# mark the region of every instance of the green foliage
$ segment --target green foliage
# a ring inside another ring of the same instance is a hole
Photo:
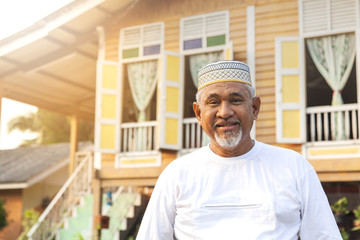
[[[355,219],[360,219],[360,205],[355,209],[353,211]]]
[[[340,229],[340,232],[343,240],[348,240],[350,236],[348,232],[344,229]]]
[[[353,226],[352,231],[356,231],[360,230],[360,205],[355,209],[353,211],[355,220],[354,218],[354,228]]]
[[[14,130],[27,131],[38,133],[38,137],[30,140],[25,140],[21,146],[37,145],[57,143],[64,142],[69,142],[70,136],[70,118],[60,114],[48,111],[42,109],[38,109],[38,111],[34,113],[30,113],[25,116],[18,116],[10,120],[8,124],[8,128],[9,132]],[[93,132],[94,127],[92,122],[80,120],[79,122],[78,135],[78,141],[93,141]]]
[[[348,201],[346,197],[343,197],[338,200],[332,205],[331,206],[332,211],[336,214],[347,214],[349,213],[348,206]]]
[[[7,216],[8,216],[7,212],[4,207],[5,201],[1,200],[0,201],[0,231],[8,225]]]
[[[33,209],[28,209],[26,210],[25,210],[22,222],[23,231],[19,237],[18,236],[17,240],[26,240],[28,239],[26,235],[28,235],[27,234],[35,223],[36,223],[40,215],[38,212]]]

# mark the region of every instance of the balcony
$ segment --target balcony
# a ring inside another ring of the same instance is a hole
[[[157,125],[157,121],[147,121],[149,122],[131,123],[121,123],[121,141],[120,152],[127,154],[133,154],[141,152],[152,152],[158,149],[156,145],[157,141],[156,137]]]
[[[157,129],[158,121],[149,121],[145,122],[122,123],[121,126],[120,153],[116,157],[115,168],[124,167],[136,167],[153,166],[157,166],[161,165],[161,154],[159,150],[158,144],[157,133]]]
[[[359,104],[346,104],[345,105],[333,106],[327,106],[313,107],[307,108],[308,135],[307,138],[308,142],[312,143],[340,141],[351,142],[355,140],[359,140]]]
[[[185,118],[183,121],[183,146],[180,152],[179,151],[179,155],[183,155],[187,153],[191,152],[208,144],[210,141],[207,135],[203,132],[201,127],[198,123],[198,120],[195,118]]]
[[[307,123],[307,142],[304,146],[307,159],[314,159],[349,158],[360,157],[359,114],[359,104],[343,104],[345,105],[333,106],[308,107],[306,111]]]

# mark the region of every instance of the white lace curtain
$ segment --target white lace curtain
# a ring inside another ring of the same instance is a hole
[[[139,111],[138,122],[142,122],[146,120],[146,115],[145,110],[149,104],[150,101],[154,93],[156,88],[157,78],[157,60],[153,61],[149,61],[143,62],[131,63],[127,65],[128,78],[133,99]]]
[[[203,53],[204,54],[191,55],[189,58],[190,71],[193,82],[195,87],[197,88],[198,84],[198,72],[201,67],[209,63],[218,61],[223,59],[223,52],[221,51],[222,52]]]
[[[311,57],[317,68],[333,91],[332,101],[331,105],[340,105],[344,103],[341,95],[341,91],[347,82],[354,63],[355,53],[355,35],[352,33],[343,34],[307,39],[306,41]],[[337,114],[335,121],[336,121],[336,127],[335,133],[336,139],[342,139],[344,136],[344,131],[343,118],[342,114]]]

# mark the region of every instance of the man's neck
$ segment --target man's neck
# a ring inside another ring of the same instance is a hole
[[[222,147],[217,143],[213,141],[210,144],[210,150],[214,152],[215,154],[220,156],[223,157],[235,157],[240,156],[247,153],[248,152],[254,147],[255,143],[255,142],[250,136],[246,139],[241,139],[241,141],[236,145],[232,147],[226,148]]]

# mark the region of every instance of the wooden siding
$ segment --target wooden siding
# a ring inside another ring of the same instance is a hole
[[[138,25],[159,22],[164,22],[165,41],[164,46],[165,50],[179,52],[180,24],[180,19],[184,17],[224,10],[229,10],[230,14],[230,39],[234,44],[234,59],[246,62],[247,49],[246,36],[246,6],[255,5],[255,22],[256,54],[255,58],[256,70],[256,90],[262,101],[260,114],[256,124],[257,129],[256,131],[258,140],[266,143],[279,145],[276,143],[275,94],[275,38],[281,36],[298,36],[299,32],[298,19],[298,1],[294,0],[288,1],[284,0],[260,1],[240,1],[226,0],[221,2],[213,0],[198,1],[186,0],[185,1],[177,0],[168,1],[164,0],[151,0],[147,1],[141,1],[125,15],[116,19],[108,26],[106,26],[106,59],[111,60],[118,60],[119,44],[119,33],[121,28]],[[291,148],[301,153],[301,145],[280,145],[286,147]]]
[[[235,14],[233,14],[234,23],[231,27],[234,32],[230,34],[231,38],[234,33],[243,38],[235,48],[235,51],[243,51],[241,59],[246,61],[246,45],[244,45],[246,41],[246,6],[255,1],[240,0],[238,1],[228,0],[221,1],[207,0],[199,1],[187,0],[181,1],[183,0],[150,0],[146,1],[141,1],[124,16],[113,21],[110,25],[106,26],[106,60],[118,60],[119,33],[121,28],[157,22],[164,22],[165,26],[165,50],[174,51],[179,52],[179,35],[180,31],[179,26],[181,18],[196,15],[210,13],[215,11],[230,10],[230,11],[235,10]],[[236,22],[242,26],[237,30]],[[240,16],[236,16],[238,12]]]
[[[120,29],[127,27],[158,22],[164,22],[164,34],[165,38],[164,49],[170,51],[179,52],[180,26],[180,18],[225,10],[229,10],[230,16],[230,38],[233,42],[234,59],[246,62],[247,51],[246,20],[247,6],[255,5],[255,44],[256,92],[261,98],[262,103],[260,113],[256,125],[256,137],[259,141],[278,146],[292,149],[302,154],[302,146],[298,144],[277,144],[276,138],[275,93],[275,39],[278,37],[299,36],[298,9],[298,0],[226,0],[222,1],[208,0],[199,1],[189,0],[148,0],[138,2],[132,9],[125,14],[113,20],[106,28],[106,59],[118,61]],[[162,151],[162,167],[123,169],[114,169],[114,155],[106,155],[102,163],[103,167],[99,176],[103,178],[103,186],[115,184],[152,185],[156,182],[157,177],[165,166],[176,158],[176,152]],[[349,168],[344,169],[341,164],[350,162],[337,159],[333,160],[310,161],[317,171],[322,181],[350,181],[360,179],[357,161],[353,159]],[[329,171],[333,168],[335,172]],[[338,161],[337,165],[333,164]]]
[[[256,93],[260,96],[262,101],[261,110],[256,125],[257,129],[256,131],[258,140],[267,143],[293,149],[301,154],[301,145],[293,144],[283,144],[281,145],[276,143],[276,129],[275,106],[275,37],[292,36],[299,36],[298,13],[298,1],[292,1],[257,1],[255,7],[255,26],[256,46]]]

